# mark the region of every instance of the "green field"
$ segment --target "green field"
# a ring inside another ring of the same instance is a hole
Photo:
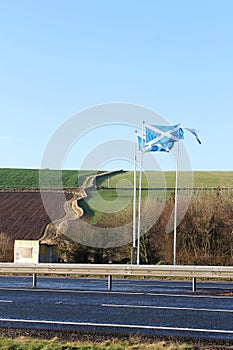
[[[191,174],[184,172],[179,172],[180,187],[184,187],[181,185],[190,184],[191,182],[190,177],[193,176],[193,187],[198,188],[213,188],[222,187],[233,188],[233,171],[223,172],[225,171],[196,171]],[[143,174],[142,181],[142,187],[153,187],[158,188],[165,187],[170,188],[175,187],[175,171],[159,172],[151,172],[149,171]],[[109,179],[105,177],[104,181],[99,177],[98,184],[106,188],[109,186],[111,188],[121,187],[120,184],[121,182],[123,187],[133,186],[133,172],[126,172],[110,177]],[[137,174],[137,187],[138,185],[139,174]],[[122,179],[126,181],[124,185]]]
[[[128,208],[129,211],[132,211],[133,205],[133,182],[134,176],[133,172],[124,172],[119,174],[111,176],[104,176],[97,179],[97,184],[100,188],[98,191],[94,190],[88,191],[88,195],[85,200],[79,201],[79,205],[83,208],[86,216],[90,219],[92,223],[96,223],[101,217],[101,212],[105,213],[110,212],[114,213],[119,208]],[[198,188],[233,188],[233,172],[206,172],[194,172],[193,174],[182,172],[179,173],[179,187]],[[146,172],[142,178],[142,188],[145,188],[142,192],[142,203],[148,195],[147,188],[157,189],[153,194],[159,201],[160,198],[169,197],[174,194],[175,180],[175,172],[166,172],[162,173],[156,172]],[[137,173],[137,188],[139,183],[139,173]]]
[[[38,188],[40,184],[39,179],[40,170],[36,169],[26,169],[0,168],[0,188]],[[233,171],[226,172],[222,171],[199,171],[197,172],[193,172],[193,187],[233,187]],[[142,187],[166,187],[171,188],[175,186],[175,172],[171,171],[162,173],[158,172],[146,172],[143,176]],[[122,173],[115,175],[101,177],[97,179],[97,185],[114,188],[119,187],[128,188],[133,186],[133,172],[122,172]],[[62,181],[64,187],[75,187],[83,181],[85,177],[96,173],[95,170],[85,170],[80,171],[76,170],[62,170]],[[59,176],[60,172],[56,170],[50,170],[46,169],[46,174],[50,180],[48,181],[51,186],[56,186],[57,182],[57,177]],[[187,179],[189,174],[180,172],[179,176],[181,180],[181,184],[190,183]],[[139,174],[137,174],[137,179],[139,178]]]
[[[39,176],[40,176],[40,169],[22,169],[4,168],[0,168],[0,188],[6,189],[15,188],[39,188],[40,186]],[[94,170],[79,171],[77,170],[62,170],[62,179],[63,187],[76,187],[78,184],[78,182],[82,182],[86,176],[91,175],[97,172]],[[48,180],[48,186],[54,187],[58,185],[59,181],[60,171],[54,170],[50,170],[46,169],[46,176]]]

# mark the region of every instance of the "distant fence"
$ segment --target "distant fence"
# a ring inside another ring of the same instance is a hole
[[[233,187],[180,187],[179,186],[178,191],[190,190],[195,191],[218,191],[225,190],[223,191],[230,190],[229,191],[233,190]],[[175,191],[175,187],[143,187],[140,189],[145,190],[164,191]],[[99,185],[101,186],[96,186],[96,189],[113,190],[115,190],[116,188],[116,187],[109,187],[103,186]],[[119,190],[131,190],[132,192],[132,187],[117,187],[117,188]],[[138,186],[137,189],[139,189]]]
[[[57,263],[53,264],[49,263],[30,264],[8,263],[0,263],[0,273],[7,274],[33,274],[33,286],[36,287],[36,274],[61,274],[68,275],[66,274],[79,275],[94,275],[109,276],[109,290],[112,286],[112,276],[124,276],[167,277],[175,277],[192,278],[192,290],[196,291],[196,278],[222,278],[233,279],[233,266],[208,266],[170,265],[139,265],[105,264],[63,264]]]

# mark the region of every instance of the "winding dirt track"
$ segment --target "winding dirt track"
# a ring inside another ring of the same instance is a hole
[[[52,223],[60,233],[65,233],[67,226],[67,221],[74,220],[80,218],[84,215],[83,209],[78,206],[78,200],[87,197],[85,189],[93,187],[96,177],[117,173],[117,171],[104,172],[104,173],[87,176],[84,181],[81,187],[77,188],[68,188],[64,189],[65,197],[63,192],[50,189],[44,191],[43,197],[50,209],[50,215],[49,217],[44,207],[39,188],[21,189],[0,189],[0,232],[7,236],[13,243],[15,239],[30,239],[43,241],[46,240],[47,227]]]
[[[72,198],[64,204],[64,209],[65,213],[66,213],[64,217],[54,222],[53,223],[57,229],[60,233],[65,234],[66,231],[68,226],[67,221],[76,220],[77,218],[81,218],[84,214],[84,212],[82,208],[78,206],[78,201],[83,198],[87,197],[87,195],[85,189],[94,187],[94,183],[97,177],[100,177],[108,175],[112,175],[119,172],[120,171],[107,171],[102,173],[98,174],[91,175],[86,177],[80,188],[78,193],[74,194]]]

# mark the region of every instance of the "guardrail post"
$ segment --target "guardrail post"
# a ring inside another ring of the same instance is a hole
[[[112,275],[108,275],[108,290],[112,290]]]
[[[36,287],[37,281],[37,277],[36,273],[33,273],[33,287]]]
[[[195,292],[196,290],[196,277],[193,277],[192,282],[192,292]]]

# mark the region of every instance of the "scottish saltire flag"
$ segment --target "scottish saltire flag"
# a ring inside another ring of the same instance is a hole
[[[168,152],[169,150],[161,145],[159,143],[155,144],[148,145],[146,142],[145,137],[141,136],[142,135],[137,134],[138,146],[138,150],[142,152],[150,152],[163,151]]]
[[[150,125],[146,124],[144,125],[145,131],[145,137],[146,143],[150,146],[157,144],[161,147],[163,147],[168,153],[173,147],[175,142],[180,141],[178,140],[184,139],[184,132],[182,128],[181,129],[180,124],[170,126]]]
[[[145,147],[145,138],[137,133],[138,148],[139,151],[143,151]]]
[[[138,147],[139,151],[146,152],[152,152],[161,151],[168,152],[174,147],[174,143],[184,139],[184,130],[188,131],[194,135],[199,144],[202,144],[198,136],[198,130],[191,128],[182,128],[179,124],[167,126],[145,124],[144,122],[143,127],[143,136],[137,134],[138,142]]]
[[[183,129],[188,131],[194,135],[195,136],[198,143],[201,144],[201,142],[198,135],[199,131],[197,129],[189,128],[183,128]]]
[[[180,140],[184,139],[184,130],[186,130],[193,134],[195,136],[198,143],[201,144],[201,142],[198,135],[199,131],[197,129],[191,128],[182,128],[179,124],[170,126],[166,126],[152,125],[145,124],[144,126],[145,130],[145,143],[150,146],[156,144],[163,145],[161,146],[168,149],[168,151],[172,149],[174,145],[174,143]]]

